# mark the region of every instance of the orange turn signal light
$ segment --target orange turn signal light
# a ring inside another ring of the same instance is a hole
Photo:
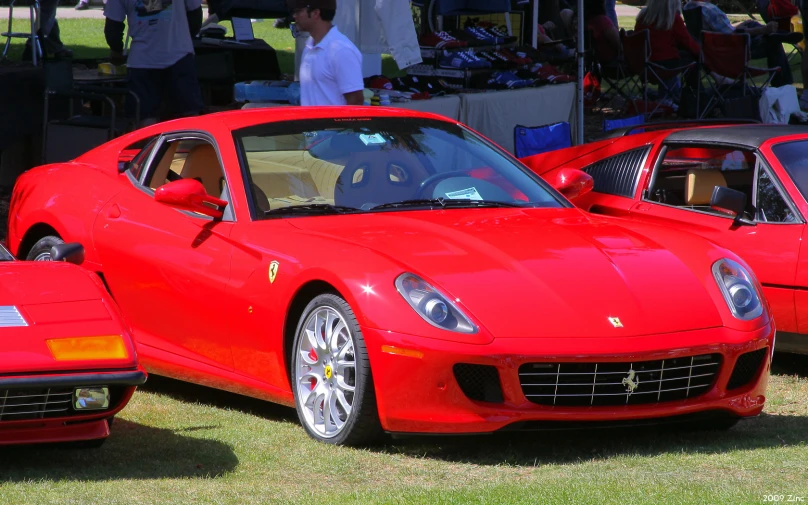
[[[383,345],[381,348],[382,352],[391,354],[404,356],[416,358],[423,358],[423,353],[420,351],[408,349],[400,348],[388,345]]]
[[[124,343],[123,338],[119,335],[112,335],[108,336],[76,337],[70,338],[48,339],[46,342],[55,360],[93,360],[116,359],[124,359],[128,358],[128,352]]]

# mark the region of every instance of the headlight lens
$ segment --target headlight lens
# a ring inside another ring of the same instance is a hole
[[[736,318],[743,320],[752,320],[762,315],[762,305],[756,281],[748,271],[735,261],[725,258],[713,263],[712,271],[718,285],[731,311]]]
[[[405,272],[396,279],[395,284],[398,291],[415,311],[425,320],[432,325],[442,329],[463,333],[477,333],[477,328],[453,303],[418,276]]]

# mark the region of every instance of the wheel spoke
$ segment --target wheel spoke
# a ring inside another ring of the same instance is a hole
[[[344,360],[346,355],[349,351],[353,351],[353,344],[351,339],[347,339],[344,345],[338,351],[336,356],[338,360]]]
[[[301,360],[306,365],[311,367],[320,363],[320,356],[318,355],[316,360],[312,360],[310,356],[310,350],[300,350],[299,352]]]
[[[350,385],[345,382],[344,376],[339,375],[336,382],[338,389],[342,391],[351,393],[355,393],[355,386]]]
[[[328,348],[328,352],[334,356],[337,352],[337,347],[339,343],[339,338],[342,332],[346,327],[343,321],[339,320],[336,325],[330,333],[327,343]]]
[[[341,429],[346,422],[340,418],[340,413],[337,404],[338,400],[346,414],[345,418],[347,421],[350,408],[346,409],[343,401],[340,400],[341,391],[333,391],[329,396],[329,409],[330,419],[336,429],[337,430]]]
[[[343,392],[339,390],[336,390],[333,395],[337,400],[346,414],[346,421],[352,410],[352,406],[347,400]]]

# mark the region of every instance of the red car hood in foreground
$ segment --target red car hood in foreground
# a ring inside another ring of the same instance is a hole
[[[664,245],[626,227],[632,224],[592,219],[576,209],[479,209],[472,211],[459,210],[382,213],[340,219],[338,227],[333,219],[297,219],[289,221],[309,233],[332,235],[333,240],[345,240],[373,250],[391,259],[402,259],[403,268],[421,276],[455,300],[463,310],[496,337],[570,337],[637,336],[722,326],[722,319],[708,290],[717,289],[710,273],[709,244],[689,235],[668,232]],[[616,328],[609,318],[617,317],[624,327]],[[690,267],[699,264],[696,273]]]
[[[0,263],[0,307],[16,307],[26,324],[10,322],[15,318],[2,321],[13,326],[3,326],[0,330],[2,337],[2,351],[0,355],[0,369],[3,373],[78,370],[90,367],[94,369],[136,367],[136,355],[128,334],[123,339],[128,351],[129,359],[60,362],[54,359],[46,343],[46,339],[91,336],[121,335],[123,331],[122,322],[114,311],[111,300],[105,299],[102,290],[85,271],[73,265],[57,262],[51,263],[10,261]]]

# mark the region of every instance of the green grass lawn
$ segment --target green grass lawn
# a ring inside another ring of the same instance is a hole
[[[808,358],[778,355],[764,414],[725,432],[686,432],[665,428],[626,429],[583,432],[537,432],[498,436],[398,439],[375,448],[353,449],[314,443],[298,425],[294,410],[225,393],[153,377],[115,421],[112,436],[100,450],[46,447],[0,448],[0,502],[12,504],[255,504],[264,503],[349,504],[530,504],[561,503],[590,504],[762,504],[767,494],[802,497],[808,503],[808,393]]]

